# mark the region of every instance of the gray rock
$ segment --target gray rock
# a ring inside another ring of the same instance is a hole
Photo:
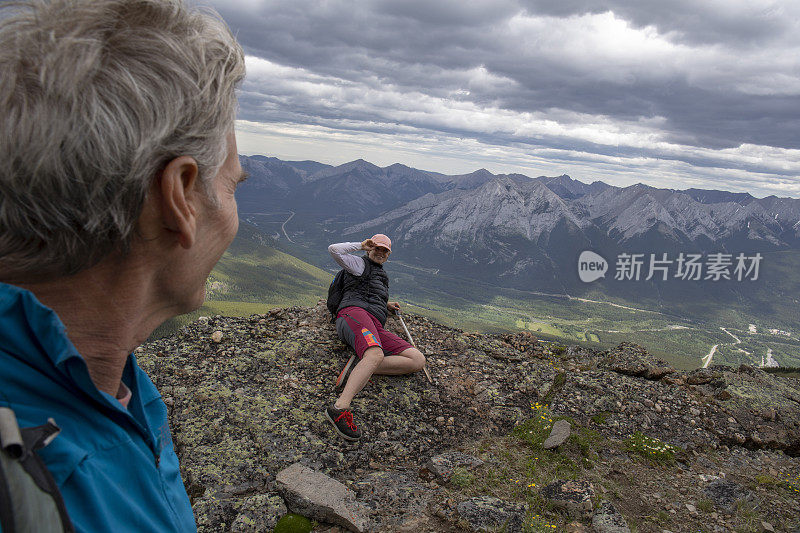
[[[558,420],[553,425],[550,434],[543,444],[543,449],[552,449],[558,447],[566,441],[570,434],[571,427],[568,421],[564,420]]]
[[[448,483],[452,477],[454,469],[459,468],[474,468],[483,464],[483,461],[475,457],[459,452],[448,452],[432,457],[426,462],[425,467],[442,484]]]
[[[644,348],[633,343],[623,342],[616,347],[608,351],[605,356],[600,362],[600,366],[621,374],[633,376],[645,376],[650,375],[652,379],[658,379],[668,373],[667,368],[660,368]]]
[[[599,412],[605,411],[614,412],[619,410],[616,405],[617,398],[612,394],[606,394],[596,399],[593,404],[596,411]]]
[[[715,399],[722,400],[722,401],[730,399],[732,397],[731,393],[726,390],[720,390],[714,394]]]
[[[509,533],[516,533],[522,531],[524,517],[527,511],[525,505],[506,501],[491,497],[482,496],[469,499],[460,503],[457,508],[460,517],[468,522],[473,531],[494,531],[500,529]]]
[[[592,527],[595,533],[630,533],[630,530],[624,518],[611,502],[602,502],[592,518]]]
[[[668,375],[676,372],[676,370],[669,366],[656,366],[652,367],[648,367],[645,372],[644,377],[651,380],[659,380]]]
[[[378,471],[366,475],[362,480],[355,483],[352,487],[357,493],[358,500],[368,507],[377,509],[382,503],[396,502],[391,508],[383,510],[380,515],[381,528],[388,530],[398,530],[417,531],[412,525],[426,514],[426,510],[431,499],[437,494],[438,490],[421,485],[415,472],[387,471]]]
[[[237,511],[239,513],[231,526],[231,533],[244,533],[267,532],[271,532],[280,518],[287,513],[287,509],[282,499],[278,495],[272,494],[259,494],[246,498]]]
[[[339,525],[358,533],[366,531],[369,523],[369,512],[367,508],[355,500],[355,493],[339,482],[321,473],[311,469],[299,463],[295,463],[279,472],[276,478],[278,490],[283,497],[289,510],[310,518]]]
[[[552,382],[547,382],[542,385],[539,388],[537,392],[539,398],[544,398],[548,395],[550,391],[552,386]]]
[[[687,383],[695,385],[702,384],[710,383],[715,377],[713,373],[708,369],[703,368],[695,370],[690,373],[687,378]]]
[[[734,512],[736,503],[740,501],[750,501],[754,498],[753,494],[742,486],[734,482],[722,479],[710,482],[703,491],[712,501],[714,505],[725,512],[730,514]]]
[[[231,522],[235,516],[232,512],[231,499],[222,495],[220,492],[214,492],[205,497],[200,498],[191,504],[196,520],[198,531],[214,531],[218,529],[217,524],[225,522],[228,517],[230,517]]]
[[[573,517],[581,519],[586,517],[591,513],[593,506],[594,491],[593,486],[590,482],[570,480],[571,481],[557,481],[546,486],[541,489],[540,493],[544,498],[552,503],[555,507],[563,510]]]

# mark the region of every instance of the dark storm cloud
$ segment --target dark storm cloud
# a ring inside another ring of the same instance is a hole
[[[688,43],[722,43],[733,47],[746,46],[767,42],[792,30],[792,18],[797,16],[798,10],[788,2],[745,2],[738,0],[710,1],[684,0],[563,0],[556,2],[548,0],[523,0],[522,4],[528,13],[561,17],[602,13],[610,11],[627,20],[636,27],[654,26],[662,33],[676,32],[676,38]]]
[[[492,48],[502,51],[492,35],[477,30],[490,27],[491,21],[473,6],[469,11],[453,11],[449,20],[440,22],[422,21],[417,16],[423,7],[416,8],[414,2],[376,4],[334,1],[328,2],[262,3],[256,10],[244,11],[229,3],[219,4],[217,8],[234,30],[248,53],[287,65],[300,66],[322,73],[332,74],[349,79],[363,79],[372,76],[404,85],[435,88],[434,84],[424,83],[429,75],[436,76],[441,69],[473,67],[479,59],[476,55],[485,53]],[[442,5],[433,11],[441,19],[446,13]],[[470,13],[476,14],[474,18],[466,17]]]
[[[795,152],[768,152],[782,160],[761,160],[745,149],[740,157],[715,151],[751,145],[800,150],[800,74],[798,24],[800,9],[788,0],[755,2],[616,0],[425,2],[419,0],[350,2],[333,0],[284,2],[219,2],[216,6],[235,32],[250,56],[264,59],[264,64],[251,65],[242,100],[242,119],[265,122],[284,121],[370,131],[427,131],[463,136],[498,145],[519,144],[622,157],[646,157],[706,166],[798,176],[800,157]]]
[[[797,96],[775,95],[754,96],[740,93],[692,86],[682,79],[675,79],[665,83],[654,81],[634,81],[624,87],[617,83],[605,81],[577,85],[559,75],[551,75],[547,80],[542,72],[538,85],[529,84],[511,94],[501,97],[503,107],[524,111],[531,111],[556,107],[566,107],[576,112],[611,116],[626,120],[634,120],[638,117],[665,117],[668,121],[661,127],[666,139],[676,143],[713,148],[730,148],[745,143],[796,149],[800,148],[800,136],[794,133],[800,130],[800,100]],[[497,73],[505,74],[500,68]]]

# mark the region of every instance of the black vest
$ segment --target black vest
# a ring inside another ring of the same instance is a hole
[[[371,260],[367,256],[363,256],[365,268],[361,276],[356,276],[345,270],[343,274],[343,295],[339,309],[351,306],[359,307],[367,311],[381,322],[384,326],[387,318],[388,287],[389,283],[387,274],[381,265]]]

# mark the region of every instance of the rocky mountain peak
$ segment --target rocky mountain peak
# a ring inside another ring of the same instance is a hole
[[[757,199],[748,193],[736,193],[724,191],[691,188],[683,191],[697,201],[704,204],[709,204],[730,202],[734,202],[743,205],[748,205]]]
[[[400,174],[409,174],[415,172],[419,172],[415,169],[399,163],[395,163],[384,168],[385,171]]]
[[[788,531],[800,522],[796,499],[800,483],[800,392],[797,382],[747,366],[680,371],[651,357],[643,347],[625,343],[603,352],[542,342],[527,333],[485,335],[449,328],[410,313],[403,315],[435,381],[429,384],[422,374],[396,377],[375,376],[354,402],[356,421],[364,427],[364,439],[355,445],[338,439],[321,412],[335,397],[332,384],[350,351],[338,338],[322,301],[314,308],[292,307],[243,318],[206,317],[186,326],[177,334],[137,348],[137,358],[154,381],[168,406],[173,438],[200,531],[268,531],[292,503],[275,483],[279,472],[296,463],[336,479],[350,489],[368,514],[369,531],[451,531],[497,527],[498,516],[515,517],[564,530],[610,520],[645,531],[657,516],[660,529],[729,531],[761,519],[776,531]],[[386,327],[403,336],[402,325],[390,317]],[[577,507],[560,498],[566,491],[576,496]]]
[[[450,187],[461,189],[470,189],[478,187],[495,178],[495,175],[485,169],[480,169],[478,170],[467,174],[447,176],[443,178]]]
[[[383,171],[381,168],[363,159],[359,159],[337,166],[323,169],[312,175],[311,178],[316,180],[351,172],[362,172],[369,175],[375,174],[379,174]]]

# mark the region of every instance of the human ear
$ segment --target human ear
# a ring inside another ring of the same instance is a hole
[[[197,227],[197,208],[196,203],[200,197],[195,193],[198,186],[199,170],[196,160],[189,156],[180,156],[170,161],[163,170],[158,184],[161,195],[161,210],[164,227],[177,235],[179,244],[186,249],[190,248],[195,242]]]

